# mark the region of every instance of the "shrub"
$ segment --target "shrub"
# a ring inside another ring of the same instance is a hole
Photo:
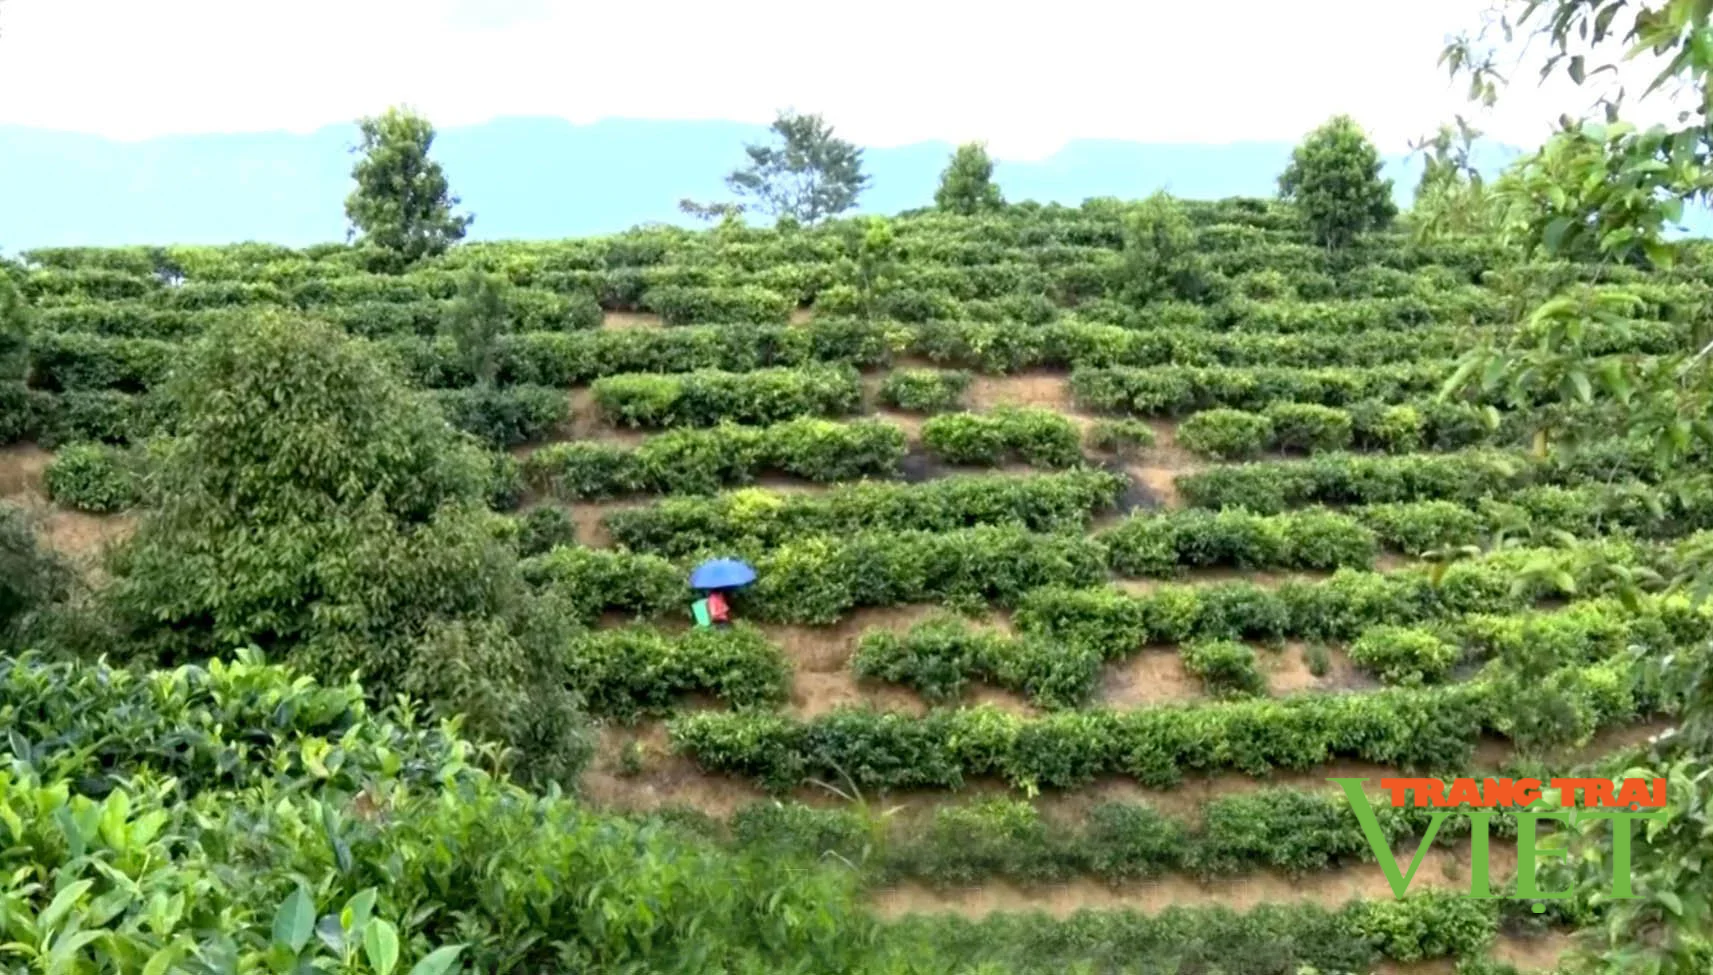
[[[898,530],[949,531],[976,525],[1014,525],[1038,532],[1083,530],[1094,513],[1111,506],[1124,486],[1122,477],[1104,471],[1075,470],[1056,473],[1024,475],[958,475],[917,484],[863,483],[838,487],[818,495],[784,494],[748,489],[717,496],[668,499],[649,506],[613,512],[604,521],[616,541],[626,548],[678,557],[718,547],[776,545],[806,534],[842,535],[865,530]]]
[[[629,719],[671,713],[682,695],[707,692],[737,708],[767,707],[782,703],[789,694],[790,666],[782,652],[753,627],[740,623],[727,628],[695,628],[675,636],[638,626],[587,632],[573,639],[567,651],[568,680],[594,713]]]
[[[634,449],[604,443],[576,442],[550,444],[531,454],[524,463],[524,475],[533,488],[567,501],[621,496],[635,492],[705,494],[752,481],[769,470],[818,482],[895,477],[906,446],[903,431],[894,425],[870,421],[838,422],[817,418],[804,418],[761,428],[725,424],[705,429],[682,429],[651,437]]]
[[[1194,414],[1176,427],[1175,438],[1178,443],[1191,451],[1218,459],[1229,459],[1249,457],[1261,452],[1271,444],[1274,434],[1272,422],[1266,416],[1235,409],[1211,409]]]
[[[1373,672],[1388,684],[1435,683],[1445,678],[1461,655],[1458,647],[1425,630],[1409,627],[1383,625],[1367,629],[1349,648],[1349,656],[1359,665]]]
[[[1143,450],[1154,446],[1156,438],[1153,430],[1146,422],[1136,419],[1108,419],[1095,422],[1090,428],[1085,438],[1086,445],[1092,450],[1110,453],[1123,457],[1135,457]]]
[[[673,375],[623,375],[600,378],[591,385],[596,405],[611,422],[632,427],[712,426],[725,421],[743,424],[770,424],[802,416],[837,416],[857,411],[861,401],[860,378],[853,368],[818,367],[763,369],[739,374],[708,370]]]
[[[1326,511],[1301,511],[1283,515],[1259,516],[1240,510],[1213,512],[1190,510],[1135,515],[1098,536],[1110,551],[1110,564],[1115,572],[1136,576],[1170,576],[1187,567],[1232,567],[1248,569],[1327,569],[1369,566],[1378,550],[1375,534],[1348,515]]]
[[[1254,650],[1246,644],[1230,640],[1205,640],[1185,644],[1181,654],[1185,670],[1201,679],[1209,692],[1216,696],[1233,696],[1238,697],[1266,694],[1266,682],[1256,667]]]
[[[879,388],[879,395],[882,401],[903,410],[930,413],[942,412],[960,408],[962,398],[971,381],[971,377],[967,372],[927,369],[904,369],[889,372]]]
[[[996,466],[1014,456],[1031,465],[1046,467],[1070,467],[1082,462],[1080,438],[1075,426],[1068,418],[1046,409],[1031,407],[999,407],[985,413],[952,413],[935,416],[922,425],[921,434],[923,446],[947,463]]]
[[[674,325],[706,322],[711,323],[785,323],[795,303],[783,295],[755,285],[731,287],[701,287],[677,285],[662,285],[649,290],[642,296],[642,306],[660,314],[665,324]]]
[[[139,451],[95,443],[77,443],[60,447],[43,475],[49,497],[60,504],[83,511],[99,514],[116,512],[138,505],[142,499],[144,458]]]
[[[1273,447],[1284,450],[1298,450],[1311,453],[1346,449],[1352,441],[1352,419],[1347,411],[1317,404],[1297,403],[1275,403],[1266,408],[1265,417],[1272,423]]]
[[[562,508],[551,506],[541,506],[532,509],[520,518],[518,548],[522,556],[539,555],[561,545],[575,545],[577,537],[577,527],[570,515]]]
[[[430,395],[454,428],[470,433],[490,447],[505,448],[545,439],[568,418],[571,400],[563,390],[537,386],[519,386],[497,387],[482,385],[458,389],[433,391]]]

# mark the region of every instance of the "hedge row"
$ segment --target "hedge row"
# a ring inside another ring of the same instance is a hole
[[[920,484],[867,483],[838,487],[818,496],[749,490],[712,497],[672,498],[649,506],[612,512],[603,521],[616,542],[631,550],[677,557],[717,548],[775,546],[808,534],[844,535],[864,530],[948,531],[975,525],[1016,525],[1034,532],[1082,531],[1094,514],[1112,508],[1126,485],[1125,477],[1100,470],[1077,470],[1035,475],[957,475]]]
[[[1518,488],[1503,495],[1503,499],[1483,498],[1469,505],[1448,501],[1371,504],[1348,509],[1349,513],[1373,531],[1386,547],[1412,555],[1487,542],[1502,532],[1514,537],[1543,537],[1559,531],[1580,537],[1623,532],[1647,539],[1672,539],[1713,528],[1713,482],[1702,476],[1654,485],[1635,481],[1567,487],[1548,485]]]
[[[940,414],[929,419],[921,426],[920,439],[925,449],[949,464],[995,466],[1014,459],[1033,466],[1052,468],[1070,467],[1082,463],[1081,436],[1075,424],[1062,414],[1040,407],[999,406],[982,413],[963,412]]]
[[[755,424],[775,423],[803,416],[840,416],[860,410],[862,394],[859,374],[850,367],[813,366],[798,368],[770,368],[741,373],[708,370],[672,375],[629,374],[600,378],[592,384],[593,401],[611,423],[631,427],[711,426],[724,422]]]
[[[1019,789],[1075,789],[1107,775],[1127,776],[1150,788],[1171,788],[1187,773],[1239,772],[1256,777],[1281,769],[1307,771],[1337,759],[1354,759],[1408,770],[1467,766],[1483,733],[1502,735],[1527,748],[1582,742],[1596,730],[1653,712],[1663,705],[1639,661],[1622,657],[1583,668],[1566,668],[1526,681],[1507,676],[1429,688],[1390,688],[1365,694],[1311,695],[1176,705],[1126,711],[1074,710],[1025,719],[988,706],[933,711],[922,717],[863,710],[842,710],[805,722],[770,713],[702,713],[674,718],[668,726],[673,745],[708,771],[749,777],[772,789],[785,789],[813,779],[838,782],[843,773],[862,789],[959,788],[969,779],[998,778]]]
[[[1220,407],[1191,414],[1175,430],[1175,443],[1195,453],[1220,460],[1248,459],[1267,451],[1318,453],[1352,449],[1393,453],[1453,450],[1481,445],[1516,443],[1531,435],[1550,415],[1548,410],[1491,411],[1471,403],[1421,398],[1397,404],[1371,399],[1343,408],[1314,403],[1274,402],[1257,412]],[[1585,409],[1578,422],[1598,423]]]
[[[1236,510],[1214,512],[1196,509],[1136,515],[1096,536],[1107,548],[1111,568],[1122,575],[1148,577],[1172,577],[1187,568],[1228,567],[1243,569],[1291,569],[1324,570],[1371,565],[1379,549],[1377,535],[1350,514],[1311,510],[1264,516]]]
[[[736,708],[771,707],[783,703],[789,695],[791,666],[782,652],[754,627],[740,623],[728,628],[694,629],[673,636],[639,626],[584,632],[573,639],[565,654],[569,685],[581,695],[592,714],[628,719],[670,713],[686,694],[708,693]]]
[[[1031,368],[1191,367],[1332,369],[1444,361],[1480,337],[1464,327],[1352,335],[1226,333],[1176,325],[1137,330],[1068,319],[1034,326],[1010,321],[932,321],[915,325],[830,317],[797,326],[759,324],[577,331],[525,331],[500,336],[497,343],[498,381],[567,387],[622,373],[689,372],[705,368],[744,373],[759,368],[839,362],[864,367],[885,365],[894,352],[918,355],[938,364],[991,373]],[[163,323],[160,331],[108,321],[110,313],[95,306],[45,309],[33,354],[36,385],[46,388],[147,388],[160,380],[182,340],[231,312],[193,313],[202,317]],[[415,306],[383,304],[369,308],[328,309],[318,313],[357,335],[378,336],[379,347],[416,384],[456,388],[472,382],[450,340],[438,337],[439,319],[413,314]],[[1608,333],[1595,351],[1653,354],[1679,349],[1687,339],[1684,326],[1641,321],[1628,331]],[[1120,395],[1109,376],[1100,381],[1109,397]]]
[[[1091,586],[1106,579],[1102,546],[1083,535],[1035,534],[1013,526],[982,526],[945,532],[863,532],[841,537],[818,536],[798,539],[750,556],[759,579],[733,597],[738,616],[783,622],[830,624],[852,609],[933,602],[1013,604],[1031,590],[1051,585]],[[587,619],[604,611],[629,612],[644,616],[686,612],[690,599],[686,567],[659,556],[561,547],[527,564],[531,579],[570,600],[573,614]]]
[[[1076,368],[1070,376],[1070,388],[1078,403],[1086,409],[1149,416],[1175,416],[1219,407],[1258,410],[1275,403],[1287,402],[1342,406],[1366,400],[1394,401],[1437,391],[1454,370],[1453,362],[1432,360],[1406,364],[1378,366],[1359,369],[1327,368],[1252,367],[1246,368],[1167,366],[1144,368]]]
[[[1211,694],[1261,695],[1267,690],[1250,645],[1238,641],[1247,621],[1216,617],[1217,625],[1198,633],[1186,619],[1151,621],[1142,614],[1174,608],[1167,599],[1126,598],[1111,591],[1074,592],[1046,590],[1025,597],[1017,615],[1022,633],[1013,638],[948,615],[931,618],[902,633],[876,630],[861,637],[850,664],[856,676],[908,686],[933,703],[957,701],[969,683],[978,682],[1009,690],[1048,710],[1078,707],[1092,699],[1104,664],[1163,642],[1181,643],[1184,668],[1205,682]],[[1642,645],[1659,651],[1691,642],[1704,632],[1709,618],[1684,604],[1652,601],[1633,613],[1610,599],[1579,602],[1561,612],[1484,613],[1410,626],[1379,622],[1356,631],[1347,651],[1353,660],[1388,684],[1438,683],[1460,662],[1498,659],[1513,670],[1542,670],[1587,663]],[[1080,620],[1041,623],[1041,616],[1054,610],[1086,613]],[[1178,641],[1157,640],[1159,629],[1177,630]],[[1289,624],[1283,618],[1272,620],[1274,638]],[[1201,609],[1196,603],[1178,600],[1182,608]]]
[[[1235,975],[1301,975],[1305,972],[1367,973],[1386,960],[1407,963],[1443,958],[1464,958],[1475,964],[1491,943],[1502,921],[1515,911],[1511,901],[1471,899],[1455,892],[1352,902],[1334,909],[1310,904],[1264,904],[1242,914],[1223,906],[1206,908],[1170,907],[1152,915],[1133,910],[1084,910],[1065,920],[1044,913],[996,911],[976,920],[953,914],[912,914],[893,924],[891,934],[919,947],[920,957],[946,957],[948,969],[1017,972],[1021,975],[1061,975],[1066,972],[1231,973]],[[1458,968],[1459,975],[1515,975],[1514,968]]]
[[[72,390],[56,393],[26,388],[22,383],[0,383],[0,444],[31,440],[49,449],[60,444],[82,441],[122,444],[142,441],[168,427],[166,412],[161,399],[149,394],[133,394],[110,390]]]
[[[1106,800],[1074,818],[1052,816],[1025,800],[998,798],[940,806],[926,824],[889,827],[877,844],[874,828],[859,814],[845,809],[819,809],[795,802],[758,802],[739,809],[729,821],[731,839],[741,848],[776,857],[816,858],[830,852],[862,867],[877,884],[916,879],[937,887],[969,886],[1001,879],[1024,885],[1062,883],[1078,877],[1093,877],[1112,884],[1127,884],[1182,872],[1205,882],[1262,870],[1275,870],[1297,879],[1333,868],[1376,862],[1371,846],[1342,792],[1269,787],[1249,794],[1218,797],[1202,803],[1188,820],[1166,815],[1146,803]],[[1435,811],[1430,808],[1394,807],[1382,800],[1371,805],[1380,829],[1392,846],[1413,854]],[[1452,847],[1470,836],[1470,819],[1458,815],[1445,820],[1434,836],[1435,846]],[[1501,813],[1489,828],[1500,837],[1514,836],[1515,819]],[[1563,769],[1526,771],[1542,779],[1565,773]]]
[[[1012,619],[1021,634],[1054,645],[1085,645],[1105,660],[1121,659],[1149,645],[1179,644],[1200,639],[1239,639],[1279,643],[1287,639],[1349,641],[1375,625],[1420,625],[1482,613],[1518,614],[1549,598],[1599,596],[1610,584],[1588,568],[1572,572],[1575,593],[1563,593],[1552,583],[1520,575],[1523,568],[1553,550],[1514,547],[1434,568],[1412,568],[1384,573],[1343,568],[1324,580],[1288,579],[1273,588],[1246,581],[1161,585],[1139,595],[1114,588],[1082,589],[1049,587],[1024,596]],[[1609,541],[1599,546],[1600,554],[1614,565],[1651,567],[1664,563],[1663,552]]]
[[[1209,508],[1241,507],[1257,512],[1276,513],[1312,504],[1373,504],[1441,500],[1472,505],[1484,497],[1503,495],[1531,485],[1576,487],[1595,481],[1622,480],[1655,481],[1668,472],[1660,470],[1650,444],[1614,442],[1603,447],[1541,459],[1516,451],[1474,449],[1451,453],[1396,456],[1326,453],[1303,459],[1222,465],[1176,477],[1175,484],[1182,498],[1191,506]]]
[[[914,369],[899,369],[888,372],[877,391],[881,403],[903,410],[924,413],[935,413],[962,408],[964,395],[972,380],[970,373],[958,370]]]
[[[683,429],[652,436],[633,448],[608,443],[586,442],[553,443],[530,454],[522,463],[523,478],[537,491],[564,501],[610,498],[631,494],[709,494],[728,487],[752,483],[763,474],[776,472],[819,482],[896,477],[907,449],[903,431],[894,425],[872,421],[838,422],[817,418],[803,418],[762,428],[728,424],[702,429]]]

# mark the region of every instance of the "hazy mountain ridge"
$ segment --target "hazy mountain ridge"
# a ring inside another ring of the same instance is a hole
[[[41,246],[266,241],[296,246],[342,239],[355,125],[338,125],[307,134],[271,133],[174,136],[136,142],[14,126],[0,126],[0,178],[10,190],[0,220],[0,245],[8,251]],[[472,239],[555,238],[614,232],[645,222],[692,223],[676,210],[679,198],[728,199],[722,177],[742,161],[742,143],[764,137],[764,127],[731,122],[610,120],[579,126],[557,118],[501,118],[483,124],[443,129],[434,147],[466,209],[476,214]],[[1078,139],[1042,161],[998,161],[995,177],[1009,199],[1075,204],[1094,196],[1139,197],[1161,188],[1188,198],[1273,195],[1292,146],[1282,142],[1235,142],[1223,145],[1156,144]],[[862,212],[889,213],[929,204],[952,145],[937,142],[865,150],[872,185],[862,198]],[[1390,156],[1386,164],[1401,203],[1407,202],[1421,168],[1413,158]],[[1483,161],[1495,170],[1518,150],[1487,146]]]

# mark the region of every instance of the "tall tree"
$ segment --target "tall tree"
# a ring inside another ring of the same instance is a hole
[[[498,370],[499,339],[508,328],[510,317],[508,294],[509,282],[499,275],[471,270],[460,281],[458,294],[447,311],[444,330],[454,343],[459,360],[469,374],[482,386],[491,386]]]
[[[1329,247],[1342,247],[1367,230],[1385,227],[1398,212],[1392,197],[1392,181],[1380,179],[1381,160],[1375,148],[1352,118],[1338,115],[1310,134],[1293,152],[1292,161],[1279,180],[1282,197],[1295,203],[1318,241]]]
[[[818,115],[784,110],[770,127],[776,144],[749,144],[744,147],[750,163],[727,176],[727,185],[737,195],[754,199],[756,208],[777,218],[788,217],[807,226],[852,208],[870,180],[861,170],[862,150],[834,136],[833,129]]]
[[[1140,303],[1177,299],[1195,299],[1201,295],[1206,281],[1205,262],[1196,248],[1195,233],[1182,207],[1164,191],[1158,191],[1125,214],[1123,245],[1123,290],[1129,300]]]
[[[352,151],[361,154],[351,173],[358,186],[346,199],[345,210],[352,225],[351,236],[385,254],[395,267],[406,266],[426,256],[438,255],[463,237],[474,217],[451,212],[461,202],[451,191],[442,167],[428,156],[436,134],[430,123],[419,115],[394,107],[380,115],[359,120],[361,141]]]
[[[580,759],[574,707],[559,669],[566,632],[520,577],[515,553],[502,541],[485,504],[493,473],[482,451],[451,429],[433,405],[403,384],[366,344],[324,324],[270,314],[223,323],[203,336],[165,391],[179,433],[155,469],[161,499],[113,562],[113,581],[103,593],[121,634],[116,645],[165,663],[227,653],[252,645],[327,680],[343,680],[357,670],[384,699],[404,692],[466,717],[476,735],[518,745],[543,768],[565,772]]]
[[[942,210],[967,215],[995,210],[1004,206],[1001,190],[992,180],[993,163],[983,144],[971,142],[956,149],[942,175],[935,197],[935,203]]]

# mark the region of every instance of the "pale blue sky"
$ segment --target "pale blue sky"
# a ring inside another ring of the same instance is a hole
[[[471,124],[499,115],[556,115],[581,123],[606,117],[768,120],[779,106],[821,111],[848,137],[873,146],[981,138],[1005,158],[1043,158],[1074,137],[1184,143],[1294,139],[1332,113],[1350,112],[1391,152],[1467,105],[1434,63],[1448,33],[1474,24],[1489,0],[1227,0],[1209,4],[1167,0],[1065,0],[1006,9],[993,3],[890,0],[834,5],[797,0],[566,2],[562,0],[296,0],[288,5],[229,0],[7,0],[0,10],[0,121],[137,139],[167,133],[313,129],[400,102],[411,103],[442,125]],[[1518,146],[1537,144],[1567,100],[1564,90],[1541,92],[1529,82],[1481,125],[1495,137]]]

